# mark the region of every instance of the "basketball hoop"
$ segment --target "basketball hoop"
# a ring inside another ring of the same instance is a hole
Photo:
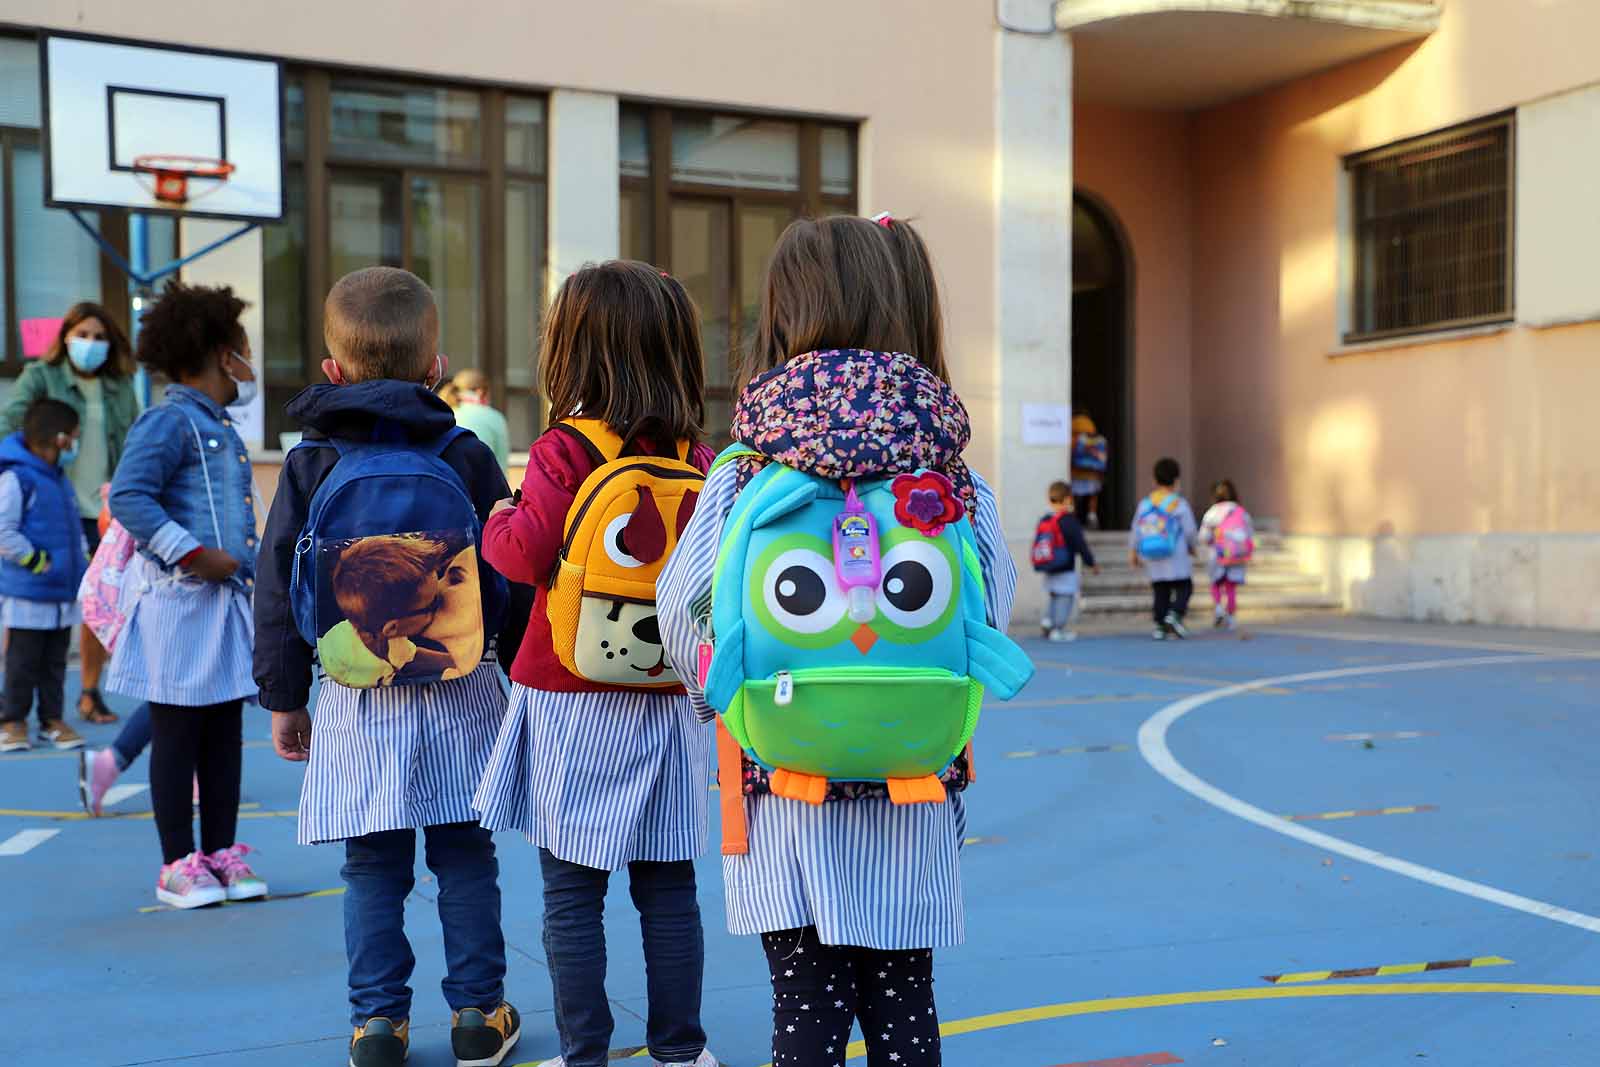
[[[232,163],[222,159],[182,155],[147,154],[135,157],[131,167],[136,174],[149,177],[152,181],[146,186],[159,201],[183,206],[189,199],[189,181],[193,179],[211,180],[215,184],[203,191],[212,192],[227,180],[236,168]]]

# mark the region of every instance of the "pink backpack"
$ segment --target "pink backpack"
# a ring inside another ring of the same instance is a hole
[[[133,536],[118,522],[112,521],[104,534],[80,585],[79,598],[84,623],[88,626],[109,653],[113,650],[127,619],[120,606],[124,573],[136,549]]]
[[[1248,513],[1241,505],[1234,503],[1225,513],[1216,528],[1215,537],[1216,562],[1221,566],[1230,567],[1248,564],[1252,560],[1255,547]]]

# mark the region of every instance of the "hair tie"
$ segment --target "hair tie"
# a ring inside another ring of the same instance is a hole
[[[889,212],[881,212],[871,218],[871,221],[885,228],[891,228],[893,221],[893,215]]]

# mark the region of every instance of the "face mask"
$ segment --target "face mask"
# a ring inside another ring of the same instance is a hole
[[[79,439],[73,437],[68,447],[61,449],[58,454],[57,465],[64,468],[72,464],[78,456],[80,443]]]
[[[257,380],[253,378],[244,380],[236,378],[231,372],[225,370],[229,378],[233,380],[238,390],[238,397],[227,407],[236,408],[248,407],[258,396],[259,385]],[[243,356],[235,352],[229,352],[231,358],[247,363]]]
[[[69,337],[67,341],[67,355],[72,364],[79,370],[87,374],[92,374],[101,368],[106,362],[109,356],[109,342],[105,340],[93,340],[81,337]]]

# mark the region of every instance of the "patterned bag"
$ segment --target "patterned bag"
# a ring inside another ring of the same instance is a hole
[[[123,581],[128,564],[136,550],[134,538],[120,523],[113,520],[107,527],[80,585],[78,596],[84,621],[109,654],[114,649],[128,618],[122,608]]]

